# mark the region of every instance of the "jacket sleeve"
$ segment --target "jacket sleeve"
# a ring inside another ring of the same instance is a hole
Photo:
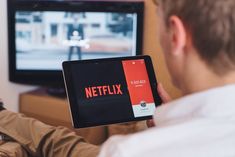
[[[48,157],[54,157],[58,156],[65,157],[95,157],[99,152],[99,147],[88,143],[81,137],[76,135],[73,131],[63,127],[55,127],[47,125],[37,120],[32,118],[28,118],[21,114],[16,113],[5,110],[0,112],[0,133],[4,134],[8,136],[13,139],[23,147],[27,152],[33,156]]]
[[[20,144],[16,142],[12,141],[6,141],[8,142],[1,140],[0,141],[0,157],[31,157],[29,156],[28,155],[24,148],[22,148]]]

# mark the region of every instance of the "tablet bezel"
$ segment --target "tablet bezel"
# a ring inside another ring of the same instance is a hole
[[[120,121],[112,121],[100,123],[91,122],[90,124],[85,125],[81,126],[79,123],[78,112],[76,112],[79,108],[76,101],[75,95],[75,91],[71,75],[71,66],[79,64],[93,63],[94,64],[106,62],[119,61],[129,60],[133,60],[144,59],[151,88],[154,100],[155,105],[156,107],[160,105],[161,105],[162,101],[157,91],[157,82],[155,73],[151,58],[147,55],[142,55],[140,56],[121,57],[113,58],[100,59],[84,60],[70,61],[66,61],[62,63],[63,69],[63,74],[65,85],[68,100],[69,104],[71,117],[72,119],[73,127],[76,128],[83,128],[99,126],[112,124],[129,122],[134,121],[138,121],[150,119],[152,118],[152,116],[136,117],[138,118],[133,117],[133,119],[124,119]]]

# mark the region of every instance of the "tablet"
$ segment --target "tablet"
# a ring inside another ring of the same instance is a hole
[[[130,57],[126,57],[103,59],[72,61],[63,62],[63,74],[72,118],[73,126],[76,128],[82,128],[126,122],[150,119],[154,113],[155,107],[161,104],[161,100],[157,92],[157,83],[151,59],[149,56],[134,56]]]

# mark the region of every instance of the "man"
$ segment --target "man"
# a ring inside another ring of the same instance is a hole
[[[70,25],[68,25],[67,39],[71,41],[76,41],[78,42],[84,39],[84,33],[83,24],[81,24],[79,20],[81,15],[79,14],[72,14],[74,21],[74,23]],[[73,53],[77,53],[78,57],[79,61],[80,59],[81,61],[82,57],[81,47],[76,45],[71,45],[69,48],[68,61],[72,60],[72,55]]]
[[[202,156],[208,157],[209,156],[217,157],[226,156],[235,156],[235,151],[234,147],[235,143],[235,99],[234,95],[235,91],[235,11],[235,0],[159,0],[158,4],[159,6],[158,12],[160,29],[159,31],[161,44],[165,54],[166,62],[174,84],[183,92],[184,97],[157,108],[154,117],[154,121],[156,126],[146,131],[132,135],[124,136],[115,136],[110,139],[104,144],[99,152],[99,157],[154,157],[158,156],[163,157],[168,157],[177,156],[184,157],[193,156],[197,157]],[[163,91],[161,86],[158,87],[161,95],[166,102],[169,99]],[[71,152],[83,147],[77,147],[71,150]],[[84,149],[80,151],[89,151],[89,149]]]
[[[174,156],[187,157],[191,156],[200,157],[210,157],[235,156],[235,96],[235,16],[235,0],[159,0],[160,30],[160,38],[162,47],[164,51],[166,62],[172,78],[173,83],[183,92],[184,97],[156,109],[154,120],[157,126],[150,130],[126,137],[114,137],[108,140],[101,150],[99,157],[157,157],[170,157]]]

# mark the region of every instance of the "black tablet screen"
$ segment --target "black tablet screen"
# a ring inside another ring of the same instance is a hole
[[[79,126],[84,126],[97,125],[116,122],[122,122],[132,120],[141,117],[152,116],[155,109],[155,105],[151,87],[146,66],[145,59],[136,59],[134,60],[122,60],[124,61],[116,60],[108,62],[103,62],[79,64],[73,64],[71,67],[71,79],[73,86],[74,95],[75,97],[74,102],[70,102],[72,106],[73,113],[76,113],[75,119],[76,117]]]

